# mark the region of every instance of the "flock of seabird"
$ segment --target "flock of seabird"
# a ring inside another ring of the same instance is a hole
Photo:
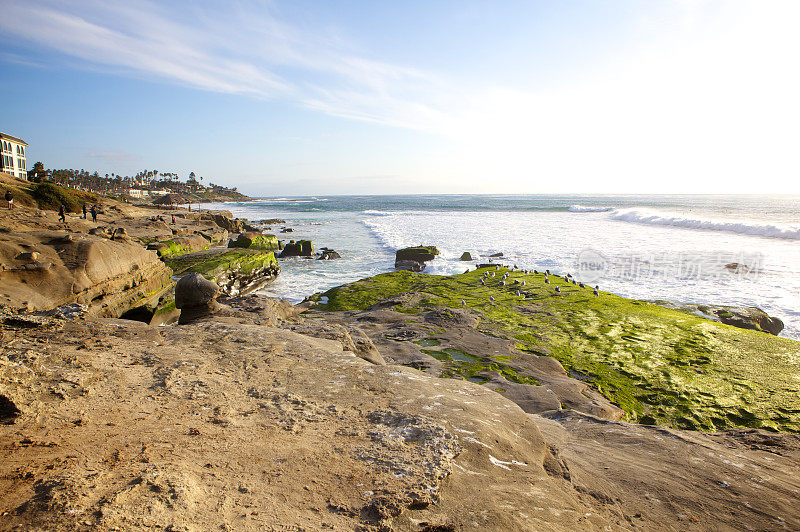
[[[498,264],[493,272],[485,271],[479,278],[478,283],[482,286],[486,286],[486,280],[496,277],[496,272],[501,268]],[[583,282],[579,282],[569,273],[565,275],[555,277],[562,277],[565,282],[577,286],[582,289],[587,287]],[[515,293],[517,297],[524,298],[527,296],[515,287],[526,286],[526,281],[514,280],[512,285],[516,288]],[[512,275],[509,271],[502,274],[498,284],[499,287],[505,287],[507,279]],[[545,284],[551,284],[549,276],[552,274],[548,268],[543,272]],[[521,272],[525,274],[537,274],[541,273],[535,269],[531,271],[522,268]],[[592,290],[594,296],[599,296],[599,286],[597,284]],[[560,294],[562,289],[558,286],[554,286],[554,294]],[[492,296],[489,297],[490,302],[495,303],[495,298]],[[461,299],[462,307],[466,307],[466,301]],[[519,270],[515,264],[513,270]]]

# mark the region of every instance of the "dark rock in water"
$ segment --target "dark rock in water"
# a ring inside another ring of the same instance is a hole
[[[502,264],[496,263],[485,263],[477,265],[476,269],[485,268],[495,268],[499,266],[501,268],[506,268],[506,266]]]
[[[322,253],[318,258],[318,260],[330,260],[342,258],[338,252],[328,249],[324,249]]]
[[[184,324],[212,313],[217,307],[216,299],[220,293],[219,286],[215,283],[206,279],[200,273],[191,273],[181,278],[177,283],[175,289],[175,304],[176,308],[181,309],[181,313],[179,323]]]
[[[309,240],[301,240],[296,242],[292,239],[289,243],[285,244],[280,257],[282,258],[298,256],[309,257],[313,256],[314,252],[313,242]]]
[[[21,414],[20,410],[16,406],[9,398],[4,395],[0,394],[0,423],[5,425],[13,423],[16,418]]]
[[[728,270],[734,273],[748,273],[752,270],[749,266],[742,264],[737,263],[729,263],[724,266]]]
[[[294,232],[292,228],[282,228],[280,232],[283,233],[287,233]]]
[[[414,272],[422,272],[425,268],[425,263],[412,260],[397,260],[395,263],[395,268],[398,270],[402,270]]]
[[[440,253],[435,246],[418,246],[397,250],[396,255],[395,268],[398,270],[403,270],[415,272],[422,272],[425,268],[425,262],[432,260]]]
[[[420,262],[426,262],[434,259],[439,253],[438,249],[434,246],[419,246],[415,247],[411,247],[401,249],[396,252],[396,261],[408,260]]]
[[[468,252],[465,252],[461,255],[460,260],[463,261],[472,261],[473,259],[472,255]]]
[[[501,252],[497,252],[499,253],[495,253],[488,256],[492,258],[502,257],[505,255]]]

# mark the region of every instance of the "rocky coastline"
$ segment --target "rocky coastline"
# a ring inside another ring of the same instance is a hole
[[[227,212],[152,211],[97,198],[101,213],[97,223],[72,215],[65,226],[52,211],[26,206],[4,214],[0,224],[0,334],[0,529],[83,530],[159,529],[376,530],[620,530],[799,529],[800,401],[795,393],[800,364],[798,343],[773,335],[778,324],[750,309],[672,308],[577,286],[568,279],[489,264],[450,278],[416,273],[439,252],[429,247],[398,253],[395,271],[339,287],[295,305],[254,293],[280,275],[280,257],[314,258],[311,241],[283,242]],[[322,248],[318,258],[333,259],[335,251]]]

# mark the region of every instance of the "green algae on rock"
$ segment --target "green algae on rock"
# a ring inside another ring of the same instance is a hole
[[[401,249],[396,252],[396,261],[405,260],[412,260],[418,262],[426,262],[434,259],[439,253],[438,249],[434,246],[417,246],[415,247],[410,247]]]
[[[264,234],[256,232],[246,232],[240,234],[236,240],[229,242],[228,247],[231,248],[238,248],[262,250],[269,251],[276,250],[280,247],[276,236],[271,234]]]
[[[175,275],[183,276],[189,273],[199,273],[218,284],[223,294],[227,296],[235,296],[247,294],[274,280],[280,272],[280,267],[273,252],[237,248],[231,249],[218,248],[186,255],[166,261],[168,265],[173,268]]]
[[[599,296],[553,275],[546,285],[543,276],[503,268],[483,286],[477,281],[487,268],[448,277],[401,272],[387,273],[329,290],[324,294],[329,300],[319,308],[330,311],[363,310],[378,304],[413,315],[441,307],[462,308],[461,300],[480,320],[479,330],[514,340],[521,351],[537,355],[545,353],[559,361],[570,375],[590,384],[625,411],[625,421],[711,431],[740,426],[800,433],[800,399],[796,392],[800,383],[800,342],[719,323],[678,310],[601,292]],[[503,272],[511,276],[500,284]]]

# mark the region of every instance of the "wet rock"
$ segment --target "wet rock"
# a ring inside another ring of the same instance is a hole
[[[416,247],[412,247],[400,249],[396,253],[396,261],[410,260],[423,263],[434,259],[439,253],[438,249],[434,246],[418,246]]]
[[[465,252],[461,255],[460,260],[463,261],[471,261],[474,259],[473,258],[470,252]]]
[[[318,260],[332,260],[341,258],[340,254],[334,250],[326,249],[321,252],[323,253],[318,257]]]
[[[296,242],[292,240],[285,245],[280,255],[281,258],[292,257],[296,256],[311,257],[314,253],[314,249],[312,241],[308,240],[301,240]]]
[[[499,253],[496,253],[488,255],[488,256],[492,258],[497,258],[502,257],[505,255],[501,252],[497,252]]]

